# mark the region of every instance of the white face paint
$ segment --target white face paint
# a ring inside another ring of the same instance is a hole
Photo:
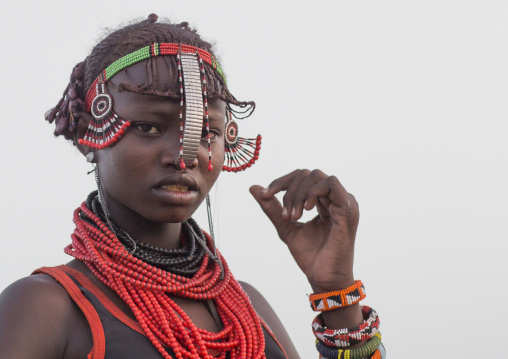
[[[180,155],[186,166],[191,165],[196,158],[201,141],[203,124],[203,99],[202,76],[198,56],[190,53],[180,53],[181,69],[181,90],[183,93],[184,104],[180,104],[181,106],[185,105],[185,121],[180,122],[184,124],[183,133],[183,138],[180,139],[181,149]]]

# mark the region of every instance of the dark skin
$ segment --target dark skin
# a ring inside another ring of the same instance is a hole
[[[94,161],[98,167],[107,202],[113,221],[134,238],[160,247],[177,248],[180,242],[181,222],[192,216],[207,195],[220,173],[224,156],[224,130],[225,104],[219,100],[210,100],[209,105],[213,169],[209,173],[207,142],[202,140],[196,160],[183,171],[176,162],[179,152],[179,103],[162,97],[118,91],[120,83],[128,83],[134,86],[144,83],[146,76],[146,62],[141,62],[114,76],[108,84],[108,91],[113,96],[115,109],[118,115],[132,122],[131,127],[116,145],[108,149],[95,152]],[[320,171],[297,170],[273,181],[266,189],[260,186],[251,186],[251,193],[273,224],[316,293],[343,289],[354,283],[353,270],[354,243],[359,216],[357,203],[334,176],[328,176]],[[92,345],[90,329],[82,313],[59,284],[45,274],[23,278],[5,290],[0,297],[0,358],[85,358]],[[241,283],[256,310],[272,329],[291,359],[299,357],[283,326],[265,299],[250,285]],[[204,302],[173,298],[198,327],[214,332],[220,330]],[[324,313],[326,325],[331,328],[343,328],[357,325],[363,321],[358,304],[345,308]],[[129,308],[115,292],[100,282],[82,262],[74,260],[67,265],[86,274],[126,315],[135,318]],[[306,224],[298,222],[304,210],[317,209],[318,215]],[[187,186],[186,196],[182,196],[160,186],[178,184]],[[76,139],[84,136],[88,114],[81,114]],[[157,63],[158,76],[162,78],[168,72],[162,60]],[[285,191],[282,205],[274,195],[281,191]],[[79,145],[79,150],[85,155],[89,150]]]

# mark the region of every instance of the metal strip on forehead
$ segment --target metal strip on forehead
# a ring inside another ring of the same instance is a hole
[[[188,78],[197,79],[201,79],[201,76],[194,74],[190,73]]]
[[[197,155],[200,144],[203,124],[203,103],[201,77],[199,63],[196,54],[185,53],[181,53],[181,62],[183,79],[184,97],[186,111],[183,138],[183,160],[186,165],[191,165]]]
[[[187,105],[187,109],[191,109],[202,110],[202,104],[198,103],[200,102],[189,101],[186,105]],[[201,108],[200,106],[201,104]]]
[[[186,109],[186,113],[187,113],[191,114],[195,116],[199,116],[202,115],[202,108],[195,107],[191,106],[188,105]]]

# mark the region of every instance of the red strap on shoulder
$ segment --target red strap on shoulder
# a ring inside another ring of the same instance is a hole
[[[145,336],[146,335],[141,326],[137,321],[130,318],[111,301],[88,277],[81,272],[70,267],[65,265],[63,265],[58,267],[66,273],[70,275],[83,287],[89,290],[93,294],[97,297],[97,298],[104,306],[109,312],[123,323],[128,326],[132,329]]]
[[[288,357],[284,349],[273,333],[270,328],[264,321],[261,317],[258,316],[259,319],[262,326],[264,327],[267,332],[274,340],[280,348],[285,356],[287,359]]]
[[[105,344],[104,331],[99,317],[95,309],[68,275],[59,267],[43,267],[34,271],[32,274],[42,273],[53,277],[56,281],[62,285],[69,295],[82,311],[88,322],[91,330],[93,341],[93,347],[88,357],[90,359],[103,359],[105,355]]]

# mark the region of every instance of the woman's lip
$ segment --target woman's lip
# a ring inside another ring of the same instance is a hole
[[[173,184],[171,185],[165,185],[161,186],[162,189],[171,191],[184,192],[188,191],[189,189],[188,187],[183,185],[177,184]]]
[[[178,186],[184,186],[188,189],[192,191],[198,189],[198,183],[194,177],[186,173],[172,173],[162,178],[156,183],[154,184],[153,188],[157,189],[164,186],[169,186],[173,185]]]
[[[184,205],[192,202],[196,199],[198,194],[197,191],[191,190],[182,191],[176,190],[172,190],[160,187],[158,188],[154,188],[153,191],[154,194],[165,202],[172,204],[179,204]]]

